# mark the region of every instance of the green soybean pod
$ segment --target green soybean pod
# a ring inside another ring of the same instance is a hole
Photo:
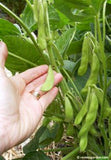
[[[86,132],[82,137],[81,135],[80,142],[79,146],[80,144],[80,152],[84,152],[87,146],[88,142],[88,136]]]
[[[52,90],[52,88],[54,84],[54,73],[52,68],[50,64],[49,66],[48,73],[45,83],[42,85],[41,90],[42,91],[49,91],[51,88]]]
[[[84,75],[87,69],[88,65],[88,37],[85,35],[82,48],[82,53],[80,66],[78,70],[78,75],[82,76],[83,75]]]
[[[33,5],[34,3],[33,8],[34,18],[37,23],[38,21],[38,7],[37,9],[38,4],[38,0],[34,0]]]
[[[98,135],[98,133],[93,125],[90,127],[89,133],[90,131],[91,135],[92,135],[97,137]]]
[[[74,125],[75,123],[75,125],[79,125],[83,119],[86,114],[88,110],[89,103],[90,99],[90,89],[89,87],[88,92],[85,103],[83,105],[80,111],[77,115],[75,119]]]
[[[91,71],[88,81],[87,81],[85,86],[82,90],[81,92],[84,93],[86,93],[88,88],[88,86],[93,85],[91,84],[96,84],[98,79],[98,75],[100,67],[100,63],[96,54],[93,52],[93,58],[91,67]]]
[[[93,124],[95,121],[97,116],[98,106],[98,100],[96,95],[94,91],[93,91],[91,95],[92,96],[91,99],[89,110],[86,116],[84,125],[82,127],[79,133],[79,137],[80,137],[90,130],[90,128]]]
[[[66,95],[65,98],[65,121],[68,122],[72,121],[73,119],[73,110],[72,105],[68,97]]]
[[[95,92],[99,102],[99,103],[102,108],[103,99],[104,93],[102,89],[96,87],[96,85],[93,85]],[[111,108],[107,99],[105,97],[105,100],[104,107],[105,105],[104,110],[103,118],[105,119],[105,118],[110,116],[111,114]]]
[[[45,22],[44,13],[44,9],[42,0],[38,0],[38,36],[37,40],[39,48],[42,50],[46,49],[47,47],[46,37],[45,30]]]
[[[111,151],[108,156],[109,160],[111,160]]]

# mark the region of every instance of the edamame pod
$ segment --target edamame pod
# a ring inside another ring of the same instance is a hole
[[[80,147],[80,151],[83,152],[84,152],[87,146],[88,140],[88,136],[86,132],[80,139],[80,145],[79,143]]]
[[[42,0],[38,0],[38,36],[37,40],[39,48],[42,50],[46,49],[47,47],[46,37],[45,30],[45,22],[44,13],[44,9]]]
[[[49,66],[48,73],[45,83],[42,85],[41,90],[42,91],[49,91],[51,88],[52,90],[52,88],[54,84],[54,73],[52,68],[50,64]]]
[[[38,0],[34,0],[33,4],[34,3],[33,9],[34,17],[34,18],[37,23],[38,21],[38,8],[37,10],[38,2],[37,4]]]
[[[73,119],[73,110],[72,105],[68,97],[66,95],[65,98],[65,121],[68,122],[72,121]]]
[[[96,85],[93,85],[95,92],[99,102],[100,106],[102,106],[104,93],[102,89],[96,87]],[[105,105],[104,110],[103,118],[105,119],[105,118],[110,116],[111,114],[111,108],[109,104],[109,103],[105,97],[105,100],[104,107]]]
[[[86,114],[88,110],[89,103],[90,99],[90,88],[89,88],[86,100],[82,107],[80,111],[77,115],[75,119],[75,123],[74,121],[75,125],[79,125],[83,119]]]
[[[88,39],[86,35],[85,35],[83,43],[82,51],[81,62],[80,66],[78,70],[78,75],[80,75],[80,76],[84,75],[87,69],[88,65]]]
[[[93,85],[91,84],[96,84],[97,83],[98,75],[100,67],[100,63],[96,54],[93,52],[93,58],[92,62],[91,71],[88,81],[87,81],[85,86],[82,90],[82,91],[80,92],[85,93],[87,92],[88,86]]]
[[[91,95],[92,96],[91,99],[89,110],[85,119],[85,122],[81,129],[79,133],[79,137],[80,137],[89,131],[90,127],[92,126],[95,121],[97,116],[98,104],[98,100],[96,95],[94,91],[93,91]]]

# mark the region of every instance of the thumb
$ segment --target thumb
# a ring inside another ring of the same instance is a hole
[[[5,63],[8,53],[7,47],[5,43],[4,42],[0,42],[0,67],[3,68],[4,68]]]
[[[1,41],[0,44],[0,73],[4,73],[4,67],[5,63],[8,53],[7,47],[5,43]]]

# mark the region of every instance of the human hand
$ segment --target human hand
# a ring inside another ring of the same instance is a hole
[[[22,142],[26,139],[33,133],[42,117],[43,113],[49,104],[53,101],[56,96],[58,92],[58,88],[55,85],[59,83],[62,79],[62,75],[59,73],[54,72],[55,76],[54,86],[48,93],[42,94],[38,100],[37,99],[32,93],[33,91],[38,90],[39,90],[41,85],[43,84],[45,80],[47,75],[48,67],[47,65],[44,65],[30,69],[22,73],[16,75],[10,78],[7,77],[4,70],[4,66],[6,58],[8,54],[7,48],[5,44],[2,42],[0,42],[0,154],[18,144]]]

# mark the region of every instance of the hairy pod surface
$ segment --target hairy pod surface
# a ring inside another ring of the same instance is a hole
[[[98,106],[98,100],[96,95],[94,91],[93,91],[91,95],[92,96],[91,99],[88,113],[87,114],[85,120],[85,122],[82,127],[79,133],[79,137],[80,137],[84,134],[88,132],[90,128],[93,124],[95,121],[97,116]]]
[[[66,95],[65,98],[65,121],[68,122],[72,121],[73,119],[73,108],[71,103],[68,97]]]
[[[45,92],[50,90],[50,88],[51,90],[54,84],[54,73],[52,68],[50,64],[49,66],[48,73],[45,83],[43,85],[42,84],[41,91],[45,91]]]

